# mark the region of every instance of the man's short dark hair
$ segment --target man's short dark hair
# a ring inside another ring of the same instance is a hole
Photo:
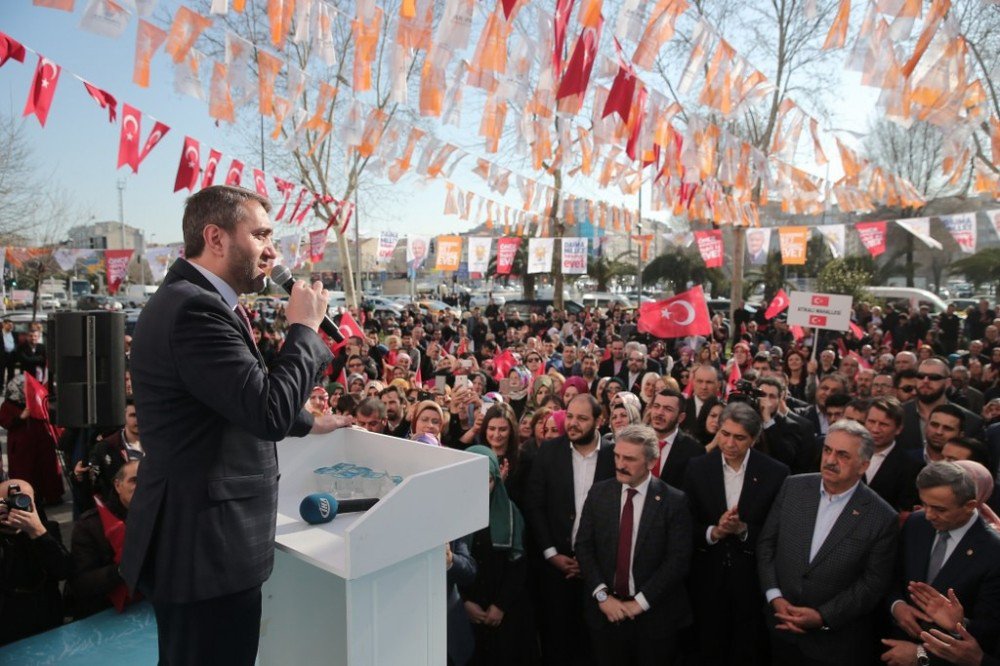
[[[761,377],[757,379],[756,384],[758,388],[765,385],[771,386],[777,389],[779,394],[779,398],[786,396],[786,383],[782,378],[771,375],[769,376]]]
[[[379,419],[383,420],[387,418],[386,408],[383,402],[378,398],[372,396],[366,398],[359,403],[355,411],[356,415],[369,416],[374,416]]]
[[[826,401],[826,407],[845,407],[852,402],[851,396],[845,393],[836,393],[829,396]]]
[[[930,417],[937,413],[942,413],[958,419],[959,423],[959,430],[964,430],[965,422],[965,412],[959,407],[951,403],[944,403],[933,408],[930,413]]]
[[[590,393],[581,393],[574,397],[570,402],[582,399],[586,401],[590,407],[593,418],[596,419],[600,418],[603,414],[603,409],[600,401]]]
[[[354,414],[357,407],[358,401],[353,395],[348,393],[343,395],[338,399],[334,408],[336,412],[343,413]]]
[[[665,388],[657,392],[656,396],[673,397],[678,400],[678,409],[679,413],[684,413],[686,408],[686,398],[682,392],[669,388]]]
[[[970,437],[958,437],[945,443],[952,445],[961,447],[969,451],[970,455],[969,459],[979,463],[990,469],[991,465],[989,453],[987,448],[984,443],[977,439]]]
[[[870,406],[869,413],[871,409],[878,409],[884,413],[895,422],[897,426],[902,425],[903,421],[903,409],[901,404],[896,398],[883,396],[873,399]]]
[[[242,216],[245,206],[250,202],[258,202],[266,213],[270,213],[272,206],[268,199],[253,191],[238,187],[223,185],[216,185],[205,188],[186,199],[182,224],[185,258],[198,258],[204,250],[204,240],[203,231],[207,225],[213,224],[229,233],[235,230]]]
[[[401,403],[405,403],[407,400],[406,392],[399,385],[394,384],[385,388],[379,392],[379,398],[383,398],[390,394],[396,394]]]
[[[917,379],[917,369],[906,369],[895,372],[893,376],[893,384],[894,388],[899,388],[902,379]]]

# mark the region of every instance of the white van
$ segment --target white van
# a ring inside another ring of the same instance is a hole
[[[332,313],[340,312],[339,308],[347,308],[346,292],[342,291],[328,291],[328,310]]]
[[[927,305],[930,309],[930,314],[935,315],[946,312],[947,305],[941,298],[929,291],[917,288],[876,286],[865,288],[873,297],[889,302],[906,301],[911,309],[915,311],[922,305]]]

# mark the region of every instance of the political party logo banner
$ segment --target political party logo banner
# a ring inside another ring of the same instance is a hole
[[[310,261],[315,264],[322,261],[325,253],[325,249],[327,238],[327,228],[311,231],[309,233]]]
[[[509,275],[512,270],[517,251],[522,241],[520,237],[503,237],[498,239],[497,258],[497,275]]]
[[[492,238],[488,237],[470,237],[468,240],[468,270],[470,274],[486,275],[488,267],[491,254]]]
[[[940,216],[940,219],[961,249],[963,253],[971,254],[975,253],[977,237],[976,216],[974,212],[943,216]]]
[[[858,223],[855,226],[864,247],[868,250],[872,257],[877,257],[884,253],[886,248],[887,230],[887,222],[883,221]]]
[[[278,241],[277,247],[279,255],[277,262],[291,269],[300,268],[303,262],[303,247],[300,234],[291,234],[286,236],[281,237]]]
[[[792,227],[782,227],[778,229],[782,262],[783,265],[804,265],[806,261],[807,245],[809,234],[809,228],[805,226],[794,226]]]
[[[107,281],[107,290],[110,295],[116,294],[125,278],[127,274],[128,265],[134,251],[131,249],[123,250],[105,250],[105,254]]]
[[[177,255],[177,250],[176,246],[166,246],[162,247],[148,248],[145,253],[145,258],[148,263],[152,277],[154,282],[160,282],[165,276],[166,272],[170,265]]]
[[[766,264],[768,257],[770,247],[772,228],[751,228],[746,231],[746,257],[748,265],[755,266],[760,266]]]
[[[528,246],[528,261],[527,274],[540,273],[547,273],[552,271],[552,266],[554,251],[554,238],[530,238]]]
[[[787,320],[789,325],[832,330],[846,331],[850,329],[853,297],[846,295],[817,293],[801,291],[793,291],[790,296],[790,300]]]
[[[696,242],[700,253],[707,268],[717,268],[722,266],[724,257],[723,248],[722,234],[721,230],[713,230],[709,231],[698,231],[694,232]]]
[[[930,236],[930,217],[921,217],[919,218],[899,219],[895,220],[898,225],[923,242],[927,247],[939,250],[943,249],[942,244]]]
[[[835,259],[839,259],[844,258],[846,241],[846,228],[844,224],[815,226],[815,229],[823,238],[828,248]]]
[[[390,231],[384,231],[380,233],[377,251],[376,263],[381,264],[389,263],[392,258],[399,239],[398,233]]]
[[[441,271],[457,271],[461,260],[462,240],[461,236],[439,236],[437,239],[437,248],[435,269]]]
[[[562,240],[562,246],[561,269],[563,274],[585,274],[587,270],[588,239],[579,237],[564,237]]]

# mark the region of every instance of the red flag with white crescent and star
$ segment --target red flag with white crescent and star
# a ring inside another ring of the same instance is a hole
[[[224,184],[232,186],[240,186],[244,164],[241,161],[234,158],[232,161]]]
[[[784,289],[780,289],[778,293],[774,297],[770,303],[765,313],[765,319],[769,320],[774,318],[789,307],[789,298]]]
[[[202,178],[201,187],[203,189],[212,185],[213,184],[219,161],[222,155],[220,151],[213,149],[211,149]]]
[[[198,140],[186,136],[175,180],[174,193],[182,189],[187,189],[192,192],[197,184],[200,173],[200,146]]]
[[[139,146],[140,126],[142,113],[127,103],[123,103],[122,118],[117,169],[128,164],[137,174],[139,162]]]
[[[710,317],[702,286],[698,286],[664,301],[642,304],[637,326],[641,332],[647,332],[661,338],[675,338],[693,335],[708,335],[712,332]]]
[[[345,344],[348,339],[352,337],[364,338],[364,334],[362,328],[348,311],[345,311],[342,315],[338,326],[345,339]]]
[[[284,197],[282,205],[275,218],[276,222],[281,220],[285,212],[291,196],[294,191],[295,184],[291,182],[275,176],[274,179],[277,189]]]
[[[25,47],[20,42],[1,32],[0,33],[0,68],[11,58],[19,62],[23,63],[26,55]]]
[[[255,188],[257,193],[266,198],[270,198],[267,189],[265,175],[261,169],[254,168],[253,173]]]
[[[117,115],[117,100],[109,93],[97,87],[85,80],[80,79],[90,96],[99,104],[102,109],[107,108],[109,116],[109,122],[115,122]]]
[[[61,71],[60,67],[50,60],[40,55],[24,110],[23,116],[35,115],[44,128]]]

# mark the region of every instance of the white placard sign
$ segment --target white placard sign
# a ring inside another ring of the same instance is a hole
[[[790,294],[790,303],[788,313],[788,325],[795,326],[844,331],[849,330],[851,318],[852,297],[847,295],[814,293],[812,292],[794,291]]]

